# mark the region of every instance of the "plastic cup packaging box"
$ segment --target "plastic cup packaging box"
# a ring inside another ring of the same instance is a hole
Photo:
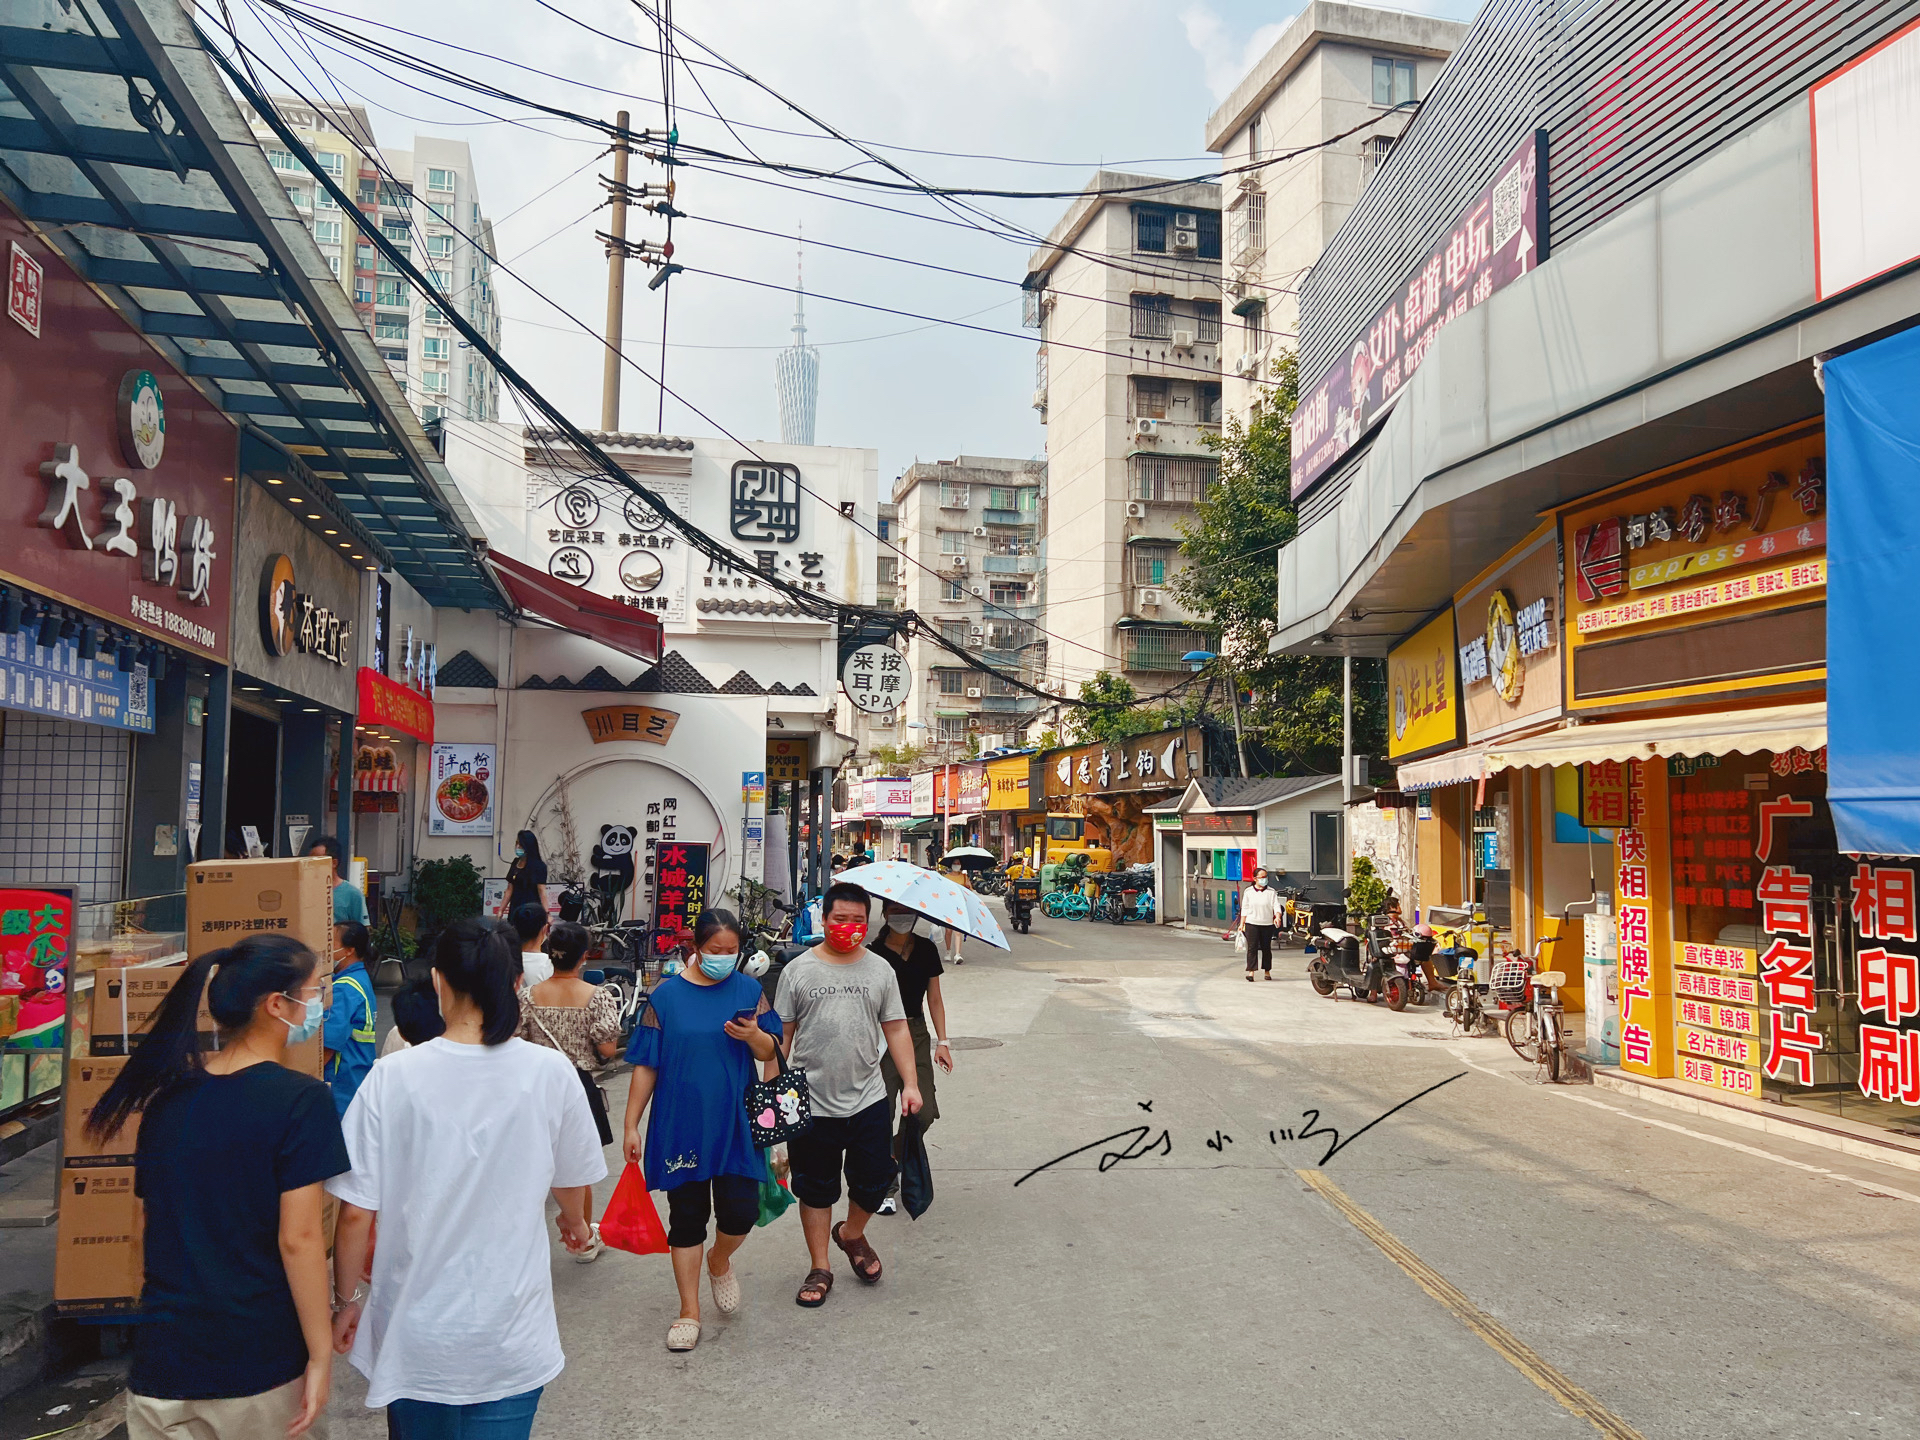
[[[134,1194],[132,1157],[138,1119],[104,1146],[88,1140],[81,1131],[86,1118],[187,967],[177,963],[96,970],[90,1004],[90,1055],[69,1060],[54,1296],[63,1314],[117,1314],[137,1309],[143,1274],[142,1221]],[[320,957],[321,1000],[330,1003],[333,942],[331,869],[324,858],[225,861],[190,865],[187,884],[187,954],[194,957],[235,943],[250,933],[284,935],[301,941]],[[287,1064],[305,1074],[321,1076],[323,1052],[320,1035],[288,1051]],[[203,996],[198,1023],[209,1049],[215,1027]]]

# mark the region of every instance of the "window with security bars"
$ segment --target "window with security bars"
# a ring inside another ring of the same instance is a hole
[[[943,669],[937,672],[938,676],[940,693],[948,695],[962,695],[967,687],[968,674],[964,671]]]
[[[1172,554],[1172,546],[1142,546],[1133,547],[1133,584],[1143,586],[1159,586],[1165,582]]]
[[[963,645],[967,642],[969,625],[966,621],[940,621],[940,632],[943,639],[952,644]]]
[[[1229,248],[1231,264],[1239,265],[1249,264],[1258,259],[1265,249],[1265,196],[1261,191],[1251,190],[1242,193],[1233,203],[1229,211]]]
[[[1365,138],[1361,153],[1362,165],[1362,184],[1369,182],[1384,163],[1391,151],[1394,143],[1394,137],[1378,135]]]
[[[1132,628],[1126,631],[1126,668],[1135,671],[1180,671],[1186,668],[1181,657],[1190,652],[1209,648],[1212,639],[1204,631],[1189,629],[1151,628]]]
[[[1216,343],[1221,339],[1221,308],[1218,302],[1194,301],[1193,306],[1196,324],[1196,340],[1201,344]]]
[[[1163,254],[1167,249],[1168,226],[1169,216],[1164,210],[1141,209],[1134,212],[1135,238],[1135,250]]]
[[[1166,417],[1170,383],[1165,377],[1136,376],[1132,378],[1133,401],[1133,413],[1136,418],[1162,419]]]
[[[1149,455],[1131,456],[1129,463],[1131,473],[1130,496],[1136,500],[1182,503],[1193,503],[1205,498],[1218,474],[1218,462],[1210,458]]]
[[[1132,294],[1131,299],[1129,332],[1131,337],[1165,339],[1170,337],[1173,328],[1172,297],[1168,295]]]
[[[937,741],[945,743],[957,743],[967,741],[970,721],[964,716],[941,716],[935,718],[936,730],[935,734]]]
[[[1029,589],[1025,583],[1015,582],[1011,583],[991,583],[989,598],[995,605],[1025,605],[1029,599]]]

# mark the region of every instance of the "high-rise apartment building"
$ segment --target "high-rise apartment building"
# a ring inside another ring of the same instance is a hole
[[[1225,340],[1224,410],[1243,423],[1271,376],[1274,357],[1295,347],[1300,282],[1378,171],[1468,26],[1396,10],[1311,0],[1206,123],[1205,146],[1223,157],[1225,218],[1223,288],[1230,315]]]
[[[1027,320],[1042,332],[1035,398],[1047,428],[1046,570],[1049,679],[1070,693],[1100,670],[1123,675],[1144,695],[1164,689],[1184,670],[1182,655],[1212,643],[1167,587],[1180,565],[1181,525],[1218,476],[1218,461],[1203,440],[1219,428],[1221,197],[1217,184],[1166,182],[1157,177],[1100,170],[1029,261]]]
[[[915,610],[952,642],[998,671],[1038,684],[1044,679],[1047,643],[1041,628],[1045,602],[1040,527],[1045,466],[1037,461],[963,455],[949,461],[914,463],[895,480],[891,497],[899,518],[889,523],[891,548],[879,553],[896,557],[898,607]],[[907,647],[914,680],[899,739],[885,743],[929,749],[937,759],[963,758],[973,746],[1022,733],[1039,700],[927,638],[914,637]]]
[[[502,331],[492,271],[495,254],[492,227],[482,208],[472,153],[466,142],[416,135],[412,151],[380,147],[362,107],[320,106],[285,96],[272,98],[274,106],[325,172],[357,202],[354,213],[339,209],[325,190],[259,117],[247,109],[248,120],[289,194],[422,421],[450,416],[481,421],[498,419],[499,381],[491,366],[460,339],[440,305],[418,291],[361,232],[379,232],[401,249],[478,331],[497,347]]]

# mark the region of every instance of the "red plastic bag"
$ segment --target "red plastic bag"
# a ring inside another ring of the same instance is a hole
[[[669,1250],[667,1235],[637,1164],[628,1162],[599,1223],[600,1237],[606,1245],[638,1255],[663,1254]]]

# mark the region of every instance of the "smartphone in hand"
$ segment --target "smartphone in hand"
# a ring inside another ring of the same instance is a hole
[[[756,1011],[753,1007],[736,1011],[732,1018],[735,1022],[744,1024],[751,1023],[755,1017]]]

